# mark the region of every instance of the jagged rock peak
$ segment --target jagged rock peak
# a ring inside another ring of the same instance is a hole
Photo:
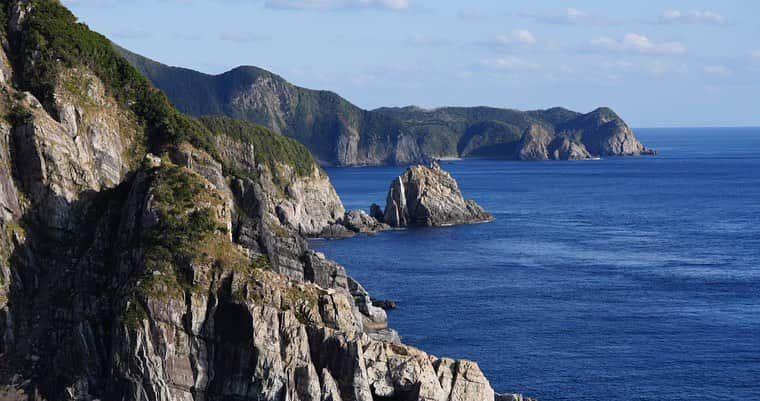
[[[457,183],[451,175],[440,167],[437,162],[432,162],[430,167],[419,165],[411,166],[401,175],[392,182],[388,192],[383,221],[393,227],[420,226],[442,226],[492,221],[493,217],[473,201],[464,199]]]

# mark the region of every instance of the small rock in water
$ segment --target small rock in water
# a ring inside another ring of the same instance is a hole
[[[391,300],[376,300],[372,299],[372,305],[376,307],[378,307],[385,310],[392,310],[397,308],[395,307],[397,307],[395,302]]]
[[[383,221],[392,227],[406,227],[415,226],[419,227],[442,226],[492,221],[493,217],[475,202],[471,200],[465,200],[454,178],[440,167],[437,163],[433,162],[430,167],[419,165],[409,167],[404,173],[392,182],[388,192]]]

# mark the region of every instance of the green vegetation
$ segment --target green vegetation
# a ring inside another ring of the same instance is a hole
[[[0,4],[0,34],[5,34],[8,19],[7,18],[7,13],[6,9],[8,6],[8,2],[6,1],[2,3],[4,4]]]
[[[271,270],[272,268],[271,263],[267,255],[263,254],[262,254],[255,259],[253,263],[253,267],[257,269],[266,270]]]
[[[185,141],[213,153],[213,143],[207,130],[195,120],[180,113],[174,108],[164,94],[152,87],[151,83],[117,53],[110,41],[100,34],[90,31],[86,25],[77,22],[76,17],[56,0],[31,0],[32,12],[25,18],[21,32],[11,35],[12,50],[21,85],[35,95],[49,111],[54,112],[53,97],[58,76],[62,69],[84,65],[95,73],[114,97],[126,107],[131,108],[148,130],[148,144],[155,149],[167,144]],[[7,25],[7,18],[2,21]]]
[[[196,290],[207,283],[194,282],[194,270],[204,266],[221,271],[248,273],[255,269],[267,269],[270,263],[265,255],[253,261],[241,253],[228,238],[227,228],[219,223],[214,209],[222,205],[223,199],[212,190],[205,187],[201,177],[184,168],[173,165],[165,157],[161,167],[156,170],[152,184],[153,206],[157,213],[157,223],[149,231],[143,240],[146,250],[144,260],[144,272],[139,290],[146,295],[157,296],[170,296]]]
[[[208,193],[199,177],[180,167],[164,163],[164,166],[157,171],[153,181],[152,192],[154,199],[153,206],[157,212],[157,224],[147,233],[144,243],[147,249],[145,256],[145,274],[143,278],[143,289],[150,291],[159,283],[169,290],[182,290],[191,289],[193,280],[191,266],[200,255],[200,245],[211,240],[213,236],[219,233],[220,229],[210,205],[211,199],[208,199]],[[204,204],[208,206],[201,208],[196,207]]]
[[[181,111],[195,115],[224,115],[264,125],[307,146],[320,162],[337,163],[342,161],[336,150],[340,139],[359,133],[358,155],[360,163],[367,154],[371,160],[380,158],[380,162],[393,163],[395,154],[393,150],[401,136],[418,144],[424,156],[435,157],[444,156],[510,158],[515,156],[515,151],[524,132],[533,124],[542,125],[550,133],[558,135],[572,134],[575,141],[582,142],[585,134],[594,130],[600,120],[620,119],[610,109],[602,108],[585,115],[558,107],[545,110],[525,111],[486,107],[451,107],[427,110],[416,107],[385,108],[369,111],[363,110],[332,92],[311,90],[295,86],[273,73],[254,67],[239,67],[223,74],[213,76],[186,69],[167,66],[121,49],[124,55],[172,99]],[[263,102],[256,106],[242,106],[232,101],[239,95],[249,94],[251,86],[259,80],[266,80],[274,83],[258,89],[255,96],[280,100],[275,103]]]
[[[334,162],[336,145],[338,138],[351,132],[362,132],[360,147],[366,151],[373,141],[392,139],[399,135],[403,127],[396,119],[363,110],[333,92],[309,90],[292,85],[276,74],[254,67],[239,67],[221,75],[213,76],[182,68],[170,67],[122,49],[118,50],[157,86],[167,94],[180,111],[196,116],[211,115],[223,115],[263,125],[283,135],[297,140],[306,146],[320,161]],[[257,95],[291,99],[287,111],[265,107],[253,108],[241,108],[231,103],[231,99],[247,90],[259,79],[271,80],[280,91],[276,93],[261,91]]]
[[[11,239],[14,235],[25,236],[25,231],[23,227],[18,222],[12,221],[8,221],[3,224],[4,233],[7,239]]]
[[[136,329],[142,326],[144,320],[148,319],[148,313],[140,302],[136,299],[132,299],[129,303],[126,311],[124,321],[127,327],[132,329]]]
[[[14,127],[22,126],[29,123],[32,119],[33,115],[27,108],[20,104],[14,103],[11,107],[8,113],[6,114],[5,119]]]
[[[298,175],[309,175],[312,171],[314,162],[307,149],[295,142],[279,136],[253,124],[242,123],[229,119],[204,119],[203,123],[176,110],[163,93],[158,90],[127,61],[107,38],[90,30],[87,26],[76,21],[76,17],[56,0],[31,0],[32,12],[25,18],[22,31],[11,38],[14,57],[22,87],[32,92],[50,112],[55,112],[53,96],[64,69],[83,66],[91,70],[104,84],[109,94],[125,107],[132,110],[147,131],[146,144],[151,151],[159,154],[166,145],[176,145],[186,141],[199,148],[205,150],[218,159],[212,133],[228,135],[254,144],[257,160],[269,165],[277,179],[275,166],[277,162],[291,164]],[[83,91],[80,84],[64,80],[61,84],[74,95]],[[27,116],[20,109],[8,116],[13,122],[23,122]]]
[[[239,141],[253,145],[255,160],[268,166],[277,181],[279,168],[277,163],[291,165],[298,176],[309,176],[313,171],[315,163],[308,149],[295,140],[277,134],[261,126],[248,122],[225,117],[200,117],[200,122],[207,128],[216,135],[225,135]],[[278,179],[286,179],[284,176]]]

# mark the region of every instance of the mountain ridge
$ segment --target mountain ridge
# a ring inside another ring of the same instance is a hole
[[[639,142],[624,121],[609,108],[601,107],[585,114],[558,107],[542,110],[524,111],[484,106],[470,107],[444,107],[425,109],[414,106],[398,107],[383,107],[372,110],[364,110],[331,91],[313,90],[291,84],[282,77],[258,67],[242,66],[221,74],[211,75],[180,67],[170,67],[121,48],[122,53],[158,87],[165,91],[179,109],[193,115],[220,114],[251,121],[298,140],[308,147],[321,164],[340,166],[373,165],[401,165],[419,163],[442,157],[480,157],[523,160],[578,159],[606,156],[623,156],[655,153]],[[617,121],[612,126],[601,127],[612,121]]]

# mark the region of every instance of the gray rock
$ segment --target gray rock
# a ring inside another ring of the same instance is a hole
[[[370,208],[370,216],[376,219],[379,223],[384,223],[384,215],[383,210],[379,204],[373,203]]]
[[[545,128],[538,124],[534,124],[525,132],[518,146],[516,158],[520,160],[548,160],[549,156],[548,147],[553,139],[552,135]]]
[[[356,235],[358,231],[352,230],[342,224],[336,223],[328,226],[323,229],[319,236],[326,239],[341,239],[348,238],[352,237]]]
[[[392,310],[397,308],[395,307],[397,307],[395,302],[391,300],[377,300],[373,299],[372,302],[373,306],[375,306],[387,311],[388,310]]]
[[[559,138],[551,143],[551,158],[554,160],[579,160],[588,159],[592,157],[583,144],[572,141],[567,138]]]
[[[380,231],[387,230],[389,226],[379,221],[365,212],[360,210],[352,210],[354,211],[347,212],[342,222],[345,227],[350,230],[357,233],[373,234]]]
[[[435,162],[429,168],[419,165],[408,168],[405,173],[395,179],[392,183],[389,190],[384,215],[384,221],[391,226],[396,227],[421,226],[441,226],[491,221],[493,217],[473,201],[464,199],[455,180]]]

